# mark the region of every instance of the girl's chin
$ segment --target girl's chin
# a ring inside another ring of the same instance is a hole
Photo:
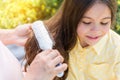
[[[90,42],[92,41],[88,42],[89,47],[90,46],[92,46],[98,43],[100,41],[98,40],[94,41]]]

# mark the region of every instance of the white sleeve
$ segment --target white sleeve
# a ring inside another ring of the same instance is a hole
[[[8,48],[3,45],[1,41],[0,42],[0,80],[22,80],[22,75],[23,77],[21,68],[20,64],[13,54],[10,52]]]

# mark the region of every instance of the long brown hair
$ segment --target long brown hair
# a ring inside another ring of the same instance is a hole
[[[65,60],[64,62],[68,64],[69,57],[69,53],[71,49],[75,46],[77,39],[77,35],[76,31],[78,23],[80,22],[83,16],[87,10],[91,7],[97,2],[102,2],[102,3],[107,5],[111,11],[112,19],[111,17],[112,23],[112,25],[115,19],[115,16],[117,7],[116,0],[64,0],[60,8],[56,14],[51,18],[47,20],[44,21],[44,23],[48,28],[53,35],[54,37],[55,43],[56,41],[55,48],[57,48],[61,54],[64,58]],[[25,46],[26,53],[25,57],[27,61],[26,65],[24,66],[26,67],[31,64],[31,63],[36,55],[37,55],[40,50],[37,45],[37,43],[35,39],[35,37],[33,34],[28,40]],[[56,76],[54,80],[65,80],[67,76],[68,70],[67,71],[66,69],[65,74],[62,78],[58,78]]]

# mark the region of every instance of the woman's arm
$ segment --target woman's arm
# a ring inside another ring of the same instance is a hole
[[[23,24],[25,25],[20,25],[18,26],[14,29],[0,29],[0,40],[6,45],[12,44],[16,44],[19,45],[24,46],[25,43],[29,36],[31,32],[31,28],[29,27],[32,25],[28,24]]]

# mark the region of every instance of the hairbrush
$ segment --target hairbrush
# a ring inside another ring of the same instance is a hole
[[[32,24],[32,29],[36,38],[37,42],[38,42],[38,46],[43,50],[45,50],[52,49],[55,44],[54,40],[53,39],[48,30],[48,28],[47,30],[43,22],[41,21],[37,21],[33,23]],[[57,77],[62,77],[64,74],[64,72],[60,72],[62,73],[57,74]],[[58,66],[62,64],[63,63],[60,63],[55,66]]]

